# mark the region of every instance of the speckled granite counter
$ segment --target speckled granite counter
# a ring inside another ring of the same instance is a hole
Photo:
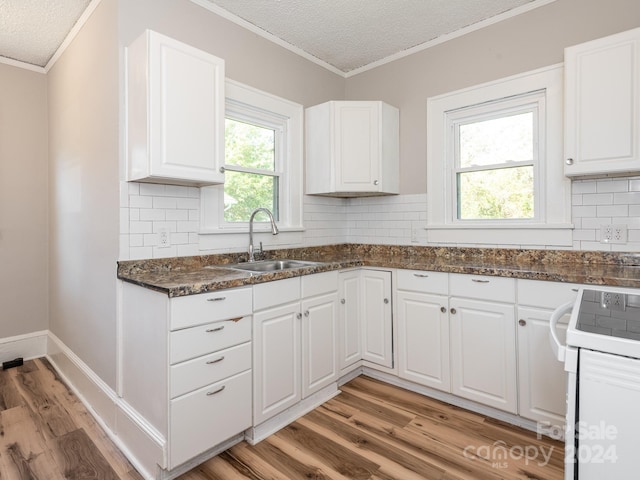
[[[427,247],[345,244],[284,250],[272,250],[265,253],[267,258],[289,258],[323,263],[302,268],[257,274],[224,268],[231,264],[246,261],[246,254],[230,254],[118,262],[118,278],[128,282],[165,293],[171,297],[183,296],[248,285],[321,272],[362,266],[388,268],[399,268],[456,273],[475,274],[527,279],[640,288],[640,253],[626,253],[550,250],[533,250]]]

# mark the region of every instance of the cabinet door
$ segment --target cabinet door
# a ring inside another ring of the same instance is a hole
[[[515,318],[513,305],[479,301],[452,297],[450,303],[452,393],[511,413],[517,413],[516,360]]]
[[[190,183],[201,184],[224,183],[224,176],[219,170],[224,158],[224,60],[153,31],[147,31],[128,48],[128,134],[129,180],[142,180],[163,181],[167,183]]]
[[[569,176],[595,174],[630,172],[640,171],[640,28],[567,48],[565,52],[565,174]]]
[[[306,300],[301,303],[303,315],[302,324],[302,398],[306,397],[328,385],[336,380],[338,371],[337,364],[337,292]]]
[[[339,313],[338,354],[338,361],[341,372],[362,359],[362,347],[360,321],[360,290],[361,276],[360,271],[352,271],[339,274],[339,294],[340,298]]]
[[[518,312],[518,367],[519,389],[519,415],[540,422],[547,422],[555,426],[563,426],[566,412],[566,399],[567,377],[564,369],[564,365],[555,358],[551,349],[549,339],[549,319],[553,310],[519,307]],[[565,316],[557,326],[557,330],[564,344],[569,316]]]
[[[399,376],[413,382],[448,392],[451,391],[450,378],[449,347],[449,331],[448,300],[446,296],[400,291],[397,295],[398,329],[398,350]]]
[[[362,358],[367,361],[389,368],[393,367],[391,289],[391,272],[372,270],[362,270],[361,287],[361,302]]]
[[[380,189],[380,120],[378,102],[336,102],[334,113],[335,142],[334,147],[334,153],[336,165],[336,191],[355,192],[374,192]]]
[[[255,313],[254,318],[253,362],[254,382],[254,425],[258,425],[269,418],[295,404],[301,399],[300,376],[300,309],[299,302]]]

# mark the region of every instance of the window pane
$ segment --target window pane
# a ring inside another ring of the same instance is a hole
[[[529,219],[534,218],[534,198],[533,169],[532,165],[521,167],[459,173],[457,177],[458,185],[458,218],[462,220],[487,219]]]
[[[273,214],[275,219],[278,220],[278,177],[238,172],[227,170],[225,174],[224,197],[224,221],[229,222],[248,222],[251,214],[256,208],[264,207],[269,209]],[[255,221],[267,221],[267,217],[257,216]]]
[[[243,167],[273,171],[275,170],[275,130],[268,128],[254,125],[226,118],[225,123],[225,163]]]
[[[512,161],[533,161],[533,112],[525,113],[472,123],[459,126],[460,167],[484,166],[505,163]]]

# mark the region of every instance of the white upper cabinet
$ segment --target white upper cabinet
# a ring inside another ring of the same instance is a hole
[[[566,176],[620,174],[640,171],[640,28],[570,47],[565,50],[565,171]]]
[[[147,30],[127,48],[127,180],[185,185],[203,185],[224,183],[224,175],[220,169],[224,161],[224,60],[155,32]]]
[[[342,197],[350,197],[395,194],[399,193],[399,109],[379,101],[331,101],[306,109],[306,193]]]

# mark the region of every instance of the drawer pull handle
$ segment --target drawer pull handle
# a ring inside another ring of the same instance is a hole
[[[478,283],[489,283],[490,281],[491,280],[474,279],[472,279],[473,282]]]
[[[578,290],[579,289],[575,288],[570,289],[574,292],[578,292]]]
[[[215,364],[220,362],[224,360],[225,357],[223,356],[214,360],[207,361],[206,364]]]
[[[222,386],[217,390],[209,392],[206,393],[207,396],[210,396],[215,395],[221,392],[225,389],[226,386]]]
[[[415,278],[416,277],[423,278],[427,278],[430,276],[427,274],[422,274],[414,273]]]
[[[208,302],[213,302],[222,301],[226,299],[227,298],[223,296],[221,297],[215,297],[207,299]]]
[[[207,333],[216,332],[223,330],[225,328],[223,324],[222,326],[216,327],[217,328],[207,329],[206,331]]]

